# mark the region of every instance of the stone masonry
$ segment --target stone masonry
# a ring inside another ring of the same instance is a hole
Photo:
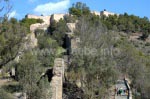
[[[56,58],[54,62],[53,72],[54,76],[52,77],[51,86],[52,98],[50,99],[62,99],[63,91],[63,83],[64,69],[64,60],[61,58]]]
[[[25,16],[27,17],[25,18],[29,18],[30,20],[30,18],[37,19],[42,19],[44,22],[40,24],[41,23],[32,24],[30,27],[31,34],[28,35],[29,40],[31,41],[29,45],[31,45],[33,48],[37,46],[37,38],[36,38],[34,33],[36,29],[48,30],[46,29],[50,26],[51,20],[55,20],[57,22],[62,18],[63,19],[66,14],[55,14],[47,16],[38,16],[29,14]]]

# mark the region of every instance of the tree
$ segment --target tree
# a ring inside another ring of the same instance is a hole
[[[18,54],[21,49],[22,51],[23,44],[25,41],[25,37],[27,33],[26,32],[26,28],[23,26],[19,24],[21,23],[15,22],[17,21],[13,19],[9,20],[5,19],[1,24],[0,22],[0,39],[1,37],[0,42],[0,67],[4,66],[6,64],[11,61],[15,59]]]
[[[115,15],[111,15],[107,17],[105,16],[101,16],[100,19],[103,24],[106,25],[109,30],[113,30],[115,25],[117,27],[115,27],[116,29],[115,30],[124,31],[122,32],[129,33],[142,32],[143,34],[142,39],[146,39],[148,36],[150,32],[150,23],[147,17],[141,18],[138,16],[133,15],[129,15],[126,13],[122,14],[124,15],[118,15],[120,16]]]
[[[150,79],[146,76],[149,76],[149,72],[148,74],[150,64],[149,64],[147,60],[149,59],[149,56],[145,54],[141,51],[137,49],[126,39],[120,39],[116,41],[118,42],[118,44],[117,48],[119,51],[119,52],[114,58],[117,64],[117,69],[124,75],[128,78],[131,79],[131,87],[136,91],[133,91],[133,93],[135,96],[135,98],[137,98],[141,97],[142,99],[147,98],[149,98],[148,91],[148,89],[150,85],[148,83]],[[140,93],[142,95],[140,95],[136,93]]]
[[[12,95],[8,93],[4,90],[1,88],[0,91],[0,99],[13,99],[13,96]]]
[[[56,40],[60,47],[61,46],[65,43],[63,42],[66,32],[69,32],[69,29],[68,29],[66,21],[61,19],[62,20],[58,20],[60,21],[56,23],[54,20],[51,26],[50,24],[49,30],[49,34],[50,34],[52,39]]]
[[[68,70],[69,81],[74,82],[79,81],[81,84],[81,89],[84,90],[84,94],[86,94],[89,99],[105,98],[103,97],[105,97],[107,93],[107,89],[109,88],[111,84],[113,84],[116,78],[116,74],[117,72],[114,68],[116,67],[114,66],[115,62],[111,59],[111,54],[104,51],[104,52],[102,51],[106,49],[110,50],[111,46],[111,44],[113,41],[111,33],[108,33],[108,32],[105,27],[101,24],[100,20],[94,20],[91,15],[90,17],[84,17],[80,18],[76,26],[76,30],[75,33],[77,37],[79,37],[81,41],[78,44],[78,48],[73,50],[78,50],[81,52],[75,52],[71,54],[71,64]],[[85,52],[83,52],[87,50],[89,51]]]
[[[39,80],[41,76],[41,75],[44,71],[41,66],[41,64],[38,60],[36,55],[34,55],[34,53],[30,51],[30,52],[24,54],[24,55],[20,61],[19,62],[17,66],[17,73],[18,79],[23,88],[23,92],[27,94],[27,99],[37,99],[39,93],[37,93],[39,89],[38,88],[37,83]]]
[[[53,39],[48,35],[40,35],[38,38],[38,47],[41,49],[47,48],[48,49],[54,49],[58,47],[58,45],[57,41]]]
[[[41,62],[42,67],[48,68],[53,67],[54,63],[54,60],[56,56],[55,55],[56,52],[53,51],[56,49],[53,49],[49,48],[51,49],[45,48],[44,49],[38,50],[37,53],[38,60]]]
[[[51,82],[49,82],[47,77],[42,77],[42,79],[40,80],[38,85],[39,89],[40,90],[38,90],[40,94],[39,93],[38,99],[51,99],[51,95],[52,95],[50,88],[51,90],[50,83]]]
[[[149,35],[149,33],[145,32],[145,34],[144,32],[140,38],[143,40],[147,40],[146,39]]]
[[[77,2],[75,5],[74,3],[70,9],[69,7],[69,13],[73,15],[77,15],[75,16],[79,17],[83,15],[89,15],[90,13],[89,7],[85,6],[87,5],[81,2]]]
[[[9,12],[10,12],[12,7],[9,2],[9,0],[0,0],[0,18],[2,19],[6,17],[9,17]]]
[[[11,18],[10,21],[10,23],[15,24],[19,23],[18,22],[16,18]]]
[[[30,18],[25,18],[20,21],[21,25],[25,26],[27,29],[29,33],[30,31],[30,25],[37,23],[41,23],[45,22],[41,19],[36,19],[32,18],[28,19]]]
[[[22,92],[26,93],[27,97],[27,99],[49,99],[51,96],[51,91],[49,79],[49,75],[46,74],[47,70],[48,69],[52,67],[49,67],[53,65],[54,57],[50,52],[45,53],[43,50],[36,49],[32,49],[32,50],[26,52],[21,58],[19,62],[16,66],[16,73],[18,80],[20,84],[23,88]],[[47,51],[49,51],[48,49]],[[44,76],[43,74],[44,72]]]

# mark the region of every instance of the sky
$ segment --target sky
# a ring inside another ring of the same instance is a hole
[[[20,19],[24,18],[26,14],[30,14],[41,15],[41,14],[46,15],[50,15],[54,13],[66,13],[68,12],[68,8],[72,6],[73,3],[80,2],[86,3],[86,5],[91,9],[89,10],[96,11],[101,11],[105,9],[108,11],[113,12],[118,14],[122,14],[125,12],[129,13],[127,14],[133,14],[142,17],[146,16],[146,17],[150,18],[150,0],[10,0],[10,4],[11,4],[13,8],[12,8],[10,13],[9,16],[12,17],[16,17],[14,18]]]

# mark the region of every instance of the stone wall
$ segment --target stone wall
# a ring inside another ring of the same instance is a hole
[[[26,14],[26,18],[41,19],[44,21],[43,25],[44,24],[50,25],[50,20],[51,16],[40,16],[32,15],[28,14],[27,16]]]
[[[37,19],[42,19],[44,22],[40,24],[40,23],[33,24],[30,26],[30,30],[31,32],[28,36],[28,38],[30,41],[29,45],[33,46],[31,47],[33,48],[37,46],[37,42],[38,42],[36,37],[35,36],[34,32],[35,32],[36,29],[40,29],[47,30],[47,28],[48,28],[50,24],[50,20],[51,16],[40,16],[32,15],[28,14],[27,16],[26,14],[26,18],[27,18],[31,19],[29,18]]]
[[[52,77],[51,86],[52,98],[50,99],[62,99],[63,91],[63,83],[64,69],[64,60],[61,58],[56,58],[54,62],[53,73],[54,76]]]
[[[127,79],[125,77],[124,81],[125,79],[125,83],[127,87],[128,91],[128,99],[132,99],[132,92],[129,84]]]
[[[73,33],[74,32],[76,23],[67,23],[67,27],[68,27],[71,33]]]
[[[33,32],[37,29],[48,30],[46,29],[50,26],[46,24],[35,23],[37,24],[32,24],[30,27],[30,31]]]
[[[27,18],[31,19],[29,18],[37,19],[42,19],[44,21],[41,25],[40,23],[32,24],[30,27],[31,32],[33,32],[37,29],[42,29],[46,30],[49,26],[52,20],[55,20],[57,23],[60,19],[64,19],[64,16],[68,14],[55,14],[47,16],[40,16],[28,14],[27,16],[26,14],[26,18]]]
[[[96,15],[100,16],[100,12],[96,11],[91,11],[91,13]]]
[[[118,15],[118,14],[104,10],[105,11],[99,11],[101,12],[95,11],[91,11],[91,13],[96,15],[100,16],[104,15],[108,17],[110,15],[116,15],[114,14]]]
[[[52,15],[51,16],[51,21],[54,20],[57,22],[61,19],[64,19],[64,16],[68,14],[54,14]]]
[[[38,42],[37,38],[36,38],[34,33],[32,33],[28,35],[29,43],[30,44],[26,46],[28,46],[28,48],[33,48],[37,46],[37,42]]]
[[[108,17],[110,15],[114,15],[116,14],[111,12],[105,11],[101,11],[100,14],[100,16],[104,15]]]

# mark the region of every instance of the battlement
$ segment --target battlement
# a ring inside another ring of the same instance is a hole
[[[41,19],[44,21],[44,24],[50,25],[50,20],[51,16],[40,16],[28,14],[27,16],[26,14],[26,18]]]
[[[55,20],[57,23],[60,19],[64,19],[64,16],[69,14],[54,14],[47,16],[40,16],[29,14],[25,16],[27,17],[26,18],[40,19],[41,19],[45,22],[42,24],[45,24],[50,25],[50,21],[53,20]]]

